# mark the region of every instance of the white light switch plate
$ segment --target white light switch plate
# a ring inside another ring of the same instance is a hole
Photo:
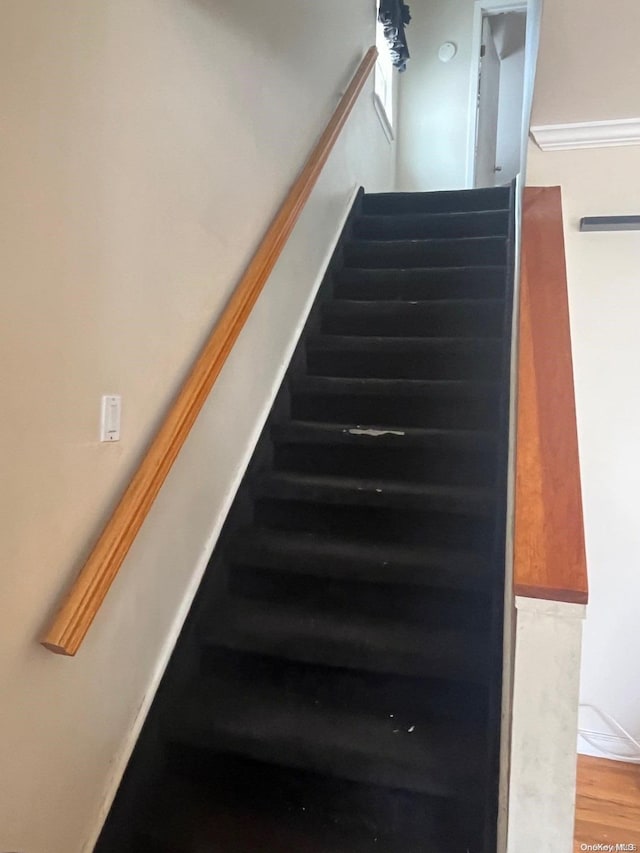
[[[101,414],[101,419],[100,442],[112,442],[120,440],[121,414],[121,395],[105,395],[102,397]]]

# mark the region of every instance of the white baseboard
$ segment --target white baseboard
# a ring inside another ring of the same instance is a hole
[[[640,118],[624,119],[563,124],[532,126],[531,135],[538,146],[544,151],[568,150],[573,149],[628,146],[640,144]]]
[[[325,255],[299,322],[289,342],[282,362],[273,383],[269,397],[257,422],[235,478],[230,484],[222,508],[195,567],[192,578],[159,654],[157,664],[139,709],[118,756],[114,759],[103,802],[96,817],[96,824],[82,849],[84,853],[92,853],[109,813],[128,763],[132,754],[181,631],[195,598],[217,540],[255,449],[276,396],[281,385],[299,339],[321,284],[360,188],[358,182],[349,194],[344,212],[337,225],[337,229]]]
[[[633,745],[628,742],[624,736],[583,729],[578,730],[578,753],[585,755],[623,761],[628,761],[639,757]]]

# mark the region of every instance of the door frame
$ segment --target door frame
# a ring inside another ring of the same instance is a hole
[[[478,86],[480,67],[483,17],[509,12],[523,12],[528,14],[528,0],[475,0],[474,5],[471,50],[469,93],[468,115],[467,154],[465,181],[467,188],[473,188],[475,181],[475,158],[477,119],[477,108]]]

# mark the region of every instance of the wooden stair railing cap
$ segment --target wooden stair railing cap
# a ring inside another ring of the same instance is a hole
[[[574,392],[561,196],[559,187],[526,187],[523,208],[517,415],[514,588],[515,595],[549,600],[585,604],[588,599],[588,589]]]
[[[58,654],[71,656],[77,652],[178,454],[183,445],[251,311],[282,251],[318,178],[321,171],[375,64],[378,50],[373,45],[366,53],[326,128],[279,209],[223,312],[196,360],[138,468],[41,642],[44,647]]]

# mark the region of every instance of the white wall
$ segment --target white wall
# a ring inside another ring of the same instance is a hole
[[[529,153],[527,185],[562,185],[570,313],[590,598],[585,625],[581,680],[581,702],[593,704],[617,718],[636,738],[640,740],[640,694],[638,688],[638,662],[640,658],[640,636],[637,613],[640,600],[640,529],[638,525],[638,483],[640,479],[640,446],[638,427],[640,420],[640,342],[638,331],[640,296],[637,273],[640,268],[640,232],[579,233],[579,218],[591,215],[638,214],[640,206],[640,147],[594,149],[543,153],[532,143]],[[611,739],[612,729],[592,712],[583,709],[580,720],[581,729],[596,732],[596,741],[607,748],[628,753],[622,741]],[[581,740],[580,749],[593,751]]]
[[[404,191],[463,188],[466,182],[466,161],[469,133],[469,102],[471,81],[472,41],[474,6],[473,0],[413,0],[410,6],[412,18],[407,34],[411,56],[407,71],[400,79],[400,130],[398,140],[398,189]],[[454,42],[459,50],[449,63],[442,63],[437,56],[439,45],[448,41]]]
[[[84,645],[75,659],[55,657],[38,646],[38,637],[101,526],[198,347],[229,294],[271,216],[318,135],[374,35],[374,0],[263,3],[259,0],[47,0],[3,0],[0,11],[0,109],[3,119],[3,150],[0,162],[2,236],[0,361],[4,369],[0,444],[4,450],[0,514],[0,597],[4,605],[0,628],[0,849],[32,853],[75,853],[90,848],[144,710],[231,494],[268,407],[300,321],[354,187],[361,181],[371,190],[391,188],[395,156],[374,114],[370,81],[275,272]],[[123,437],[117,446],[97,443],[99,400],[102,393],[123,394]]]

